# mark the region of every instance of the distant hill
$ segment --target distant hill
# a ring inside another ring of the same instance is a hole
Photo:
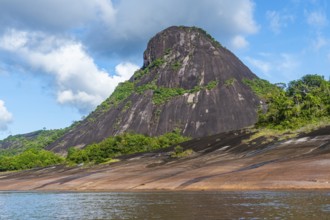
[[[0,156],[5,155],[9,156],[18,154],[24,151],[25,150],[33,148],[36,149],[42,149],[44,148],[53,142],[64,134],[66,130],[64,129],[55,129],[53,130],[41,130],[25,134],[16,135],[7,137],[6,139],[0,141]]]
[[[68,132],[61,138],[46,148],[58,152],[64,152],[71,146],[83,147],[91,143],[98,142],[109,136],[115,135],[126,132],[131,132],[145,134],[152,136],[159,135],[179,129],[183,135],[193,137],[200,137],[237,129],[252,125],[257,121],[257,109],[261,101],[243,81],[247,79],[252,80],[258,78],[235,55],[222,46],[203,30],[195,27],[170,27],[159,33],[150,40],[144,54],[144,66],[134,74],[129,81],[119,84],[113,94],[83,121]]]

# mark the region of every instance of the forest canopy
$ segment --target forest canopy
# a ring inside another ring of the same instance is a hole
[[[264,80],[257,79],[245,81],[254,91],[259,97],[265,101],[265,108],[260,108],[259,113],[259,119],[257,123],[257,127],[264,127],[276,129],[295,129],[308,124],[322,120],[328,120],[330,116],[330,82],[322,76],[314,74],[302,76],[301,79],[292,81],[286,85],[282,83],[278,84],[272,84]]]

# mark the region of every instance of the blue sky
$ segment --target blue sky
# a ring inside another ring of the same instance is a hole
[[[206,30],[223,45],[231,50],[257,75],[272,82],[288,82],[307,74],[320,74],[329,79],[330,60],[329,3],[325,0],[207,0],[203,1],[191,0],[70,0],[33,0],[29,1],[13,0],[0,0],[0,139],[10,135],[29,132],[45,128],[50,129],[65,127],[85,116],[110,95],[118,83],[128,79],[143,62],[143,53],[149,39],[164,28],[174,25],[198,26]]]

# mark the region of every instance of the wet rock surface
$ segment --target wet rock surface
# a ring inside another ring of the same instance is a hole
[[[330,127],[325,127],[289,140],[269,140],[266,136],[251,140],[252,133],[247,130],[241,130],[223,133],[207,137],[199,138],[180,144],[185,150],[190,149],[194,152],[186,157],[178,158],[172,158],[170,153],[174,151],[174,146],[169,148],[147,153],[142,153],[121,157],[119,162],[87,168],[80,166],[70,168],[62,166],[58,166],[11,173],[0,173],[0,190],[85,190],[89,191],[144,190],[236,190],[277,189],[330,189],[330,177],[329,173],[330,159]]]

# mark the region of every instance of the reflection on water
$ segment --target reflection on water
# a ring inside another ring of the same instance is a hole
[[[65,192],[53,193],[27,192],[0,192],[0,219],[330,219],[330,192],[272,192],[254,191],[252,192],[160,192],[126,193],[69,193]]]

